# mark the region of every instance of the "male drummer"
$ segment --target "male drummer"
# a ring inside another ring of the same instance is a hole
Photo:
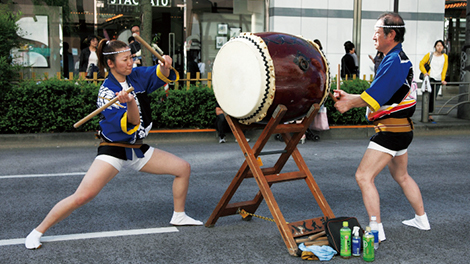
[[[383,242],[386,238],[380,215],[380,198],[374,182],[377,175],[388,165],[392,177],[400,186],[415,212],[415,218],[401,223],[423,230],[430,230],[430,225],[424,207],[420,190],[418,186],[408,173],[407,168],[408,158],[407,149],[413,138],[413,125],[410,119],[415,110],[416,101],[410,86],[413,76],[412,64],[402,49],[405,31],[405,24],[401,16],[395,13],[383,13],[376,22],[373,38],[376,49],[385,55],[377,71],[376,76],[369,89],[359,95],[349,94],[341,90],[335,90],[335,96],[339,99],[335,105],[336,109],[342,113],[352,108],[368,106],[368,120],[373,121],[377,133],[373,136],[358,168],[355,176],[362,193],[363,201],[369,216],[376,216],[379,224],[379,240]]]

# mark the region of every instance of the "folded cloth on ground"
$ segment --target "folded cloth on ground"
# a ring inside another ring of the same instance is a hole
[[[302,251],[301,258],[301,259],[306,260],[319,260],[319,259],[313,252],[309,251]]]
[[[302,251],[309,251],[313,253],[318,257],[320,261],[328,261],[332,259],[334,255],[338,254],[337,253],[332,247],[328,246],[318,246],[314,245],[306,247],[304,243],[300,243],[302,244],[299,244],[299,249]]]

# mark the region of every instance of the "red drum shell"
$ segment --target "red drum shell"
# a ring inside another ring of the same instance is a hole
[[[277,33],[256,33],[255,35],[259,36],[265,41],[274,64],[276,93],[272,104],[268,111],[265,119],[269,119],[276,108],[279,104],[286,106],[287,111],[282,121],[284,122],[300,118],[307,114],[312,105],[316,103],[322,104],[329,91],[328,82],[328,64],[323,58],[320,51],[314,46],[306,40],[292,35]],[[308,68],[304,71],[299,65],[304,58],[308,64]]]
[[[291,121],[303,117],[314,103],[322,104],[327,96],[329,89],[329,68],[328,63],[322,53],[314,43],[303,38],[283,33],[263,32],[265,33],[241,33],[240,36],[226,43],[219,52],[214,62],[213,73],[214,92],[217,100],[224,111],[244,124],[249,124],[255,122],[267,122],[271,117],[277,106],[281,104],[287,107],[287,111],[281,122]],[[248,72],[247,67],[254,67]]]

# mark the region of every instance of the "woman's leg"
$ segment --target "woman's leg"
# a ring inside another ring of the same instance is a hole
[[[32,231],[37,231],[41,235],[54,225],[67,217],[75,210],[92,200],[102,189],[119,171],[105,161],[95,159],[76,191],[75,193],[57,203],[51,210],[42,222]],[[30,249],[39,248],[41,245],[40,241],[40,236],[36,239],[33,237],[28,236],[25,243],[26,247]]]
[[[185,215],[184,216],[186,198],[189,186],[189,181],[191,170],[190,164],[184,160],[170,153],[155,148],[150,159],[144,167],[139,171],[155,174],[165,174],[174,175],[175,177],[172,188],[173,194],[174,212],[180,216],[180,221],[172,221],[169,223],[176,225],[202,225],[202,222],[193,219]]]

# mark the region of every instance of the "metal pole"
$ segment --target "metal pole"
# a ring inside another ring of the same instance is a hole
[[[360,69],[361,44],[361,37],[362,7],[362,0],[356,0],[354,1],[353,22],[353,40],[352,40],[356,47],[356,54],[358,58],[358,65]],[[360,75],[356,77],[360,78]]]
[[[467,69],[469,68],[470,64],[470,60],[468,59],[470,55],[470,6],[467,4],[466,13],[466,30],[465,45],[462,51],[461,57],[462,55],[461,61],[463,65],[461,65],[461,71],[462,81],[466,82],[470,82],[470,73]],[[458,118],[466,119],[470,119],[470,104],[463,104],[458,106],[457,115]],[[459,94],[465,93],[469,93],[469,85],[459,85]],[[469,99],[467,94],[467,96],[459,96],[459,102],[465,101]]]
[[[265,30],[263,31],[268,32],[269,30],[269,20],[270,20],[269,16],[270,0],[265,0],[265,28],[264,26]]]
[[[421,122],[426,123],[428,122],[429,118],[429,108],[430,92],[426,92],[428,91],[422,93],[422,109],[421,118]],[[424,81],[423,84],[424,86]]]

